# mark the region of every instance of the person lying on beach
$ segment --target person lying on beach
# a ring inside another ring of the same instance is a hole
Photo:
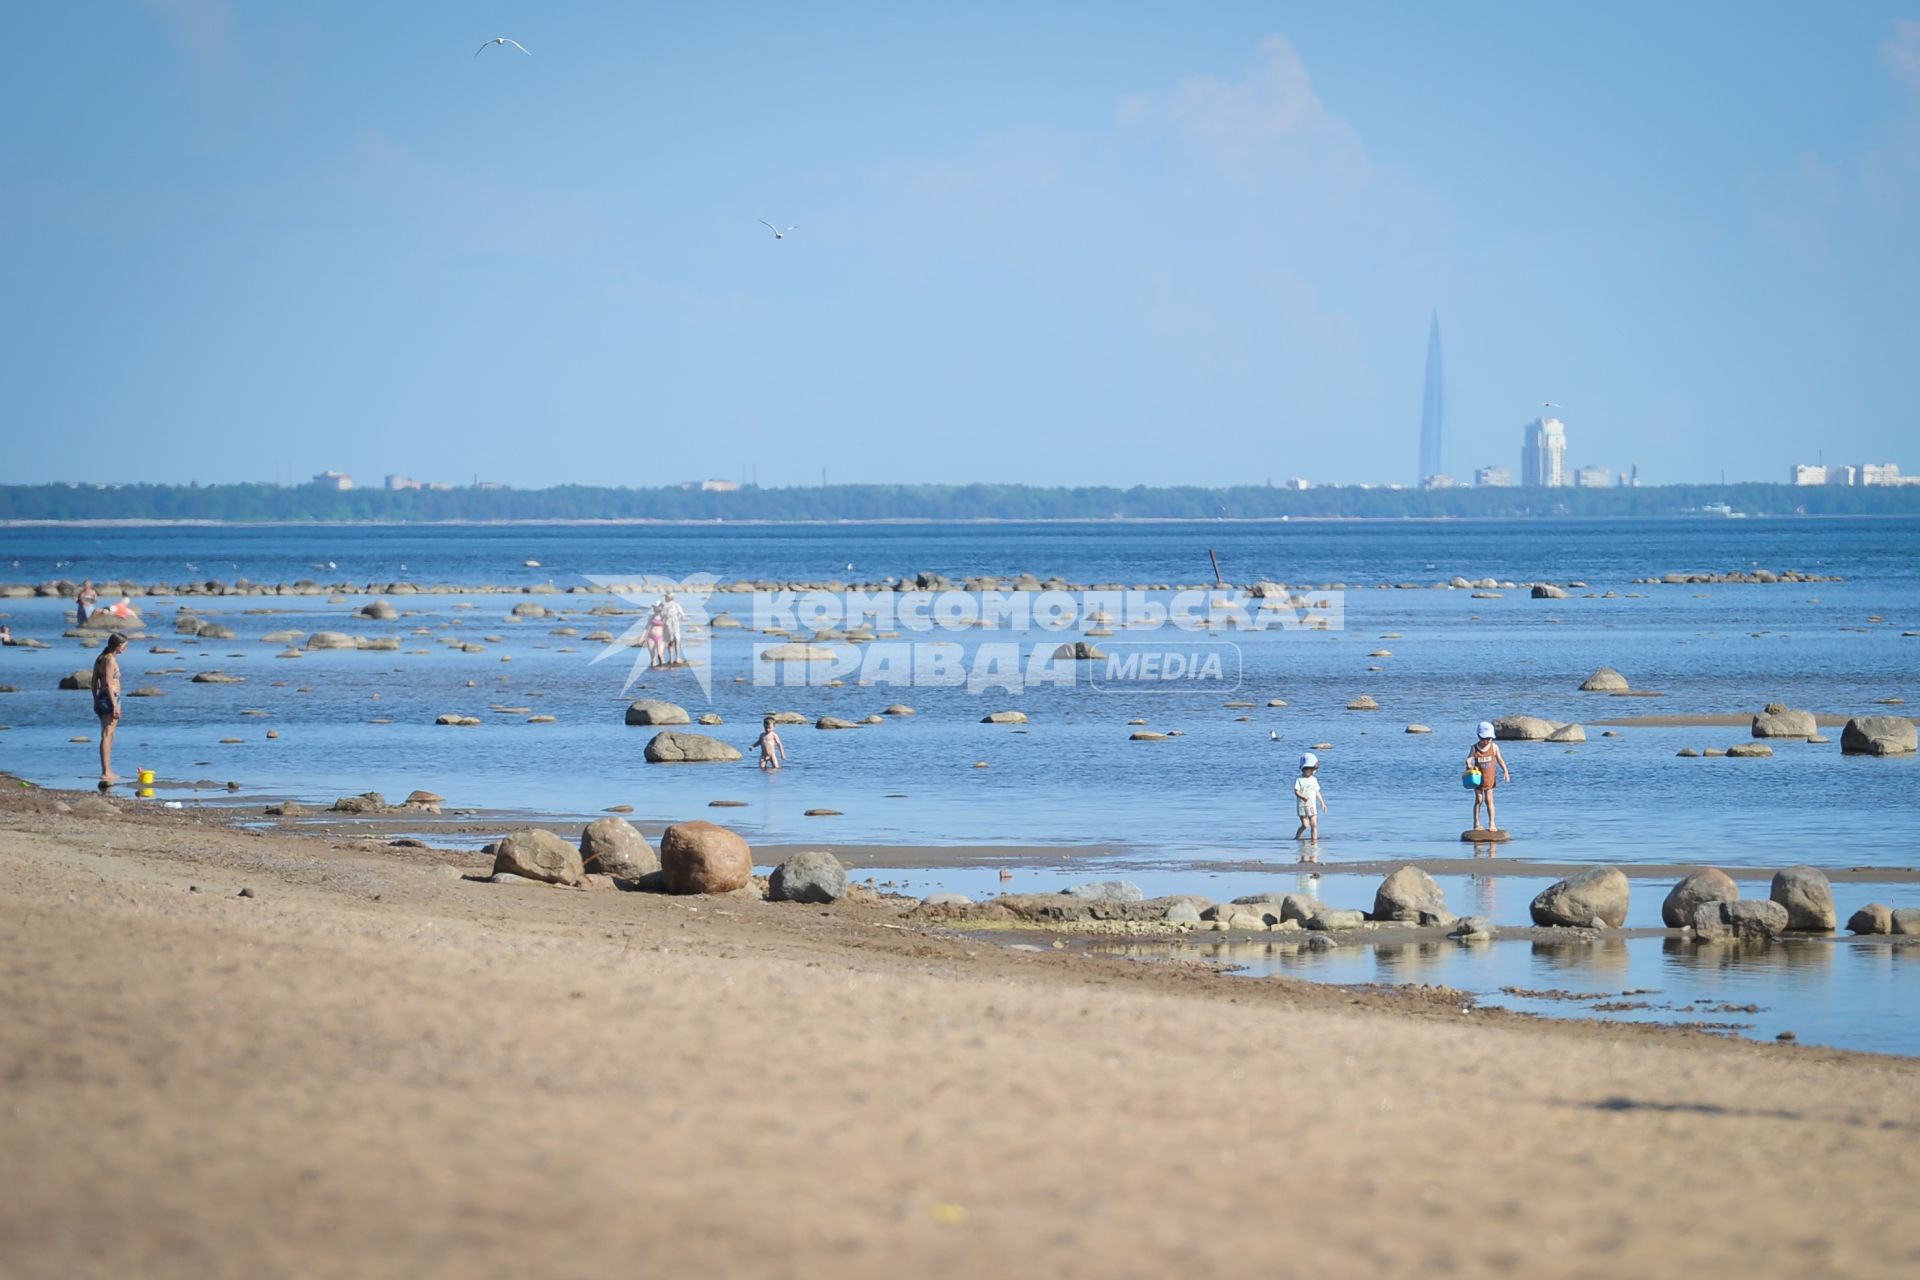
[[[759,767],[764,770],[770,769],[775,770],[779,769],[786,758],[783,743],[776,731],[773,716],[768,716],[763,719],[763,731],[753,744],[760,752]]]
[[[1496,830],[1494,793],[1496,768],[1508,783],[1511,777],[1503,756],[1495,740],[1495,730],[1491,722],[1481,722],[1478,726],[1476,742],[1467,754],[1466,766],[1469,771],[1479,771],[1480,781],[1474,792],[1473,830]],[[1479,820],[1480,807],[1484,804],[1486,811],[1486,822],[1483,829]]]

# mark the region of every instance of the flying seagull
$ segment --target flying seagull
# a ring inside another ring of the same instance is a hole
[[[511,45],[531,57],[530,52],[517,41],[506,37],[496,37],[485,42],[476,51],[474,56],[478,57],[480,53],[490,46],[502,46]]]
[[[789,226],[783,229],[761,218],[761,224],[767,226],[776,240],[784,239],[787,234],[798,228],[794,226]]]

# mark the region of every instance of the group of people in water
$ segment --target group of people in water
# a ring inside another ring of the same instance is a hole
[[[668,591],[663,598],[652,606],[644,634],[644,644],[650,655],[649,668],[657,668],[685,663],[682,634],[683,625],[686,615],[684,607],[676,600],[672,592]]]
[[[1497,742],[1495,727],[1491,721],[1481,721],[1477,727],[1476,737],[1465,758],[1462,784],[1473,793],[1473,831],[1496,832],[1495,791],[1500,779],[1511,783],[1511,773]],[[1293,838],[1306,843],[1301,861],[1318,861],[1319,815],[1328,811],[1318,776],[1319,761],[1315,752],[1307,751],[1299,757],[1298,775],[1293,784],[1298,825]],[[1486,813],[1484,827],[1480,819],[1483,807]]]

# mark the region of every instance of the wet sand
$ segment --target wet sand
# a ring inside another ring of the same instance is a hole
[[[481,866],[479,857],[234,829],[210,816],[162,812],[108,819],[26,812],[30,795],[0,799],[0,1067],[8,1086],[0,1121],[0,1258],[18,1276],[1159,1275],[1266,1261],[1343,1274],[1617,1274],[1899,1272],[1920,1266],[1911,1188],[1920,1170],[1920,1063],[1669,1030],[1537,1020],[1465,1007],[1444,988],[1389,995],[1279,980],[1223,982],[1205,966],[1152,965],[1072,951],[1025,953],[913,928],[887,899],[823,907],[477,884],[436,868]]]

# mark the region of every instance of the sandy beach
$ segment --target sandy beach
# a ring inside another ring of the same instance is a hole
[[[1541,1021],[1474,1009],[1444,989],[1385,994],[1056,951],[1023,952],[911,927],[886,899],[821,906],[473,883],[482,857],[239,831],[195,815],[59,816],[16,788],[0,821],[0,931],[8,940],[0,1038],[8,1104],[0,1116],[0,1254],[16,1276],[819,1274],[1143,1275],[1260,1260],[1360,1274],[1675,1274],[1706,1268],[1777,1274],[1920,1265],[1910,1188],[1920,1168],[1920,1063],[1669,1030]]]

